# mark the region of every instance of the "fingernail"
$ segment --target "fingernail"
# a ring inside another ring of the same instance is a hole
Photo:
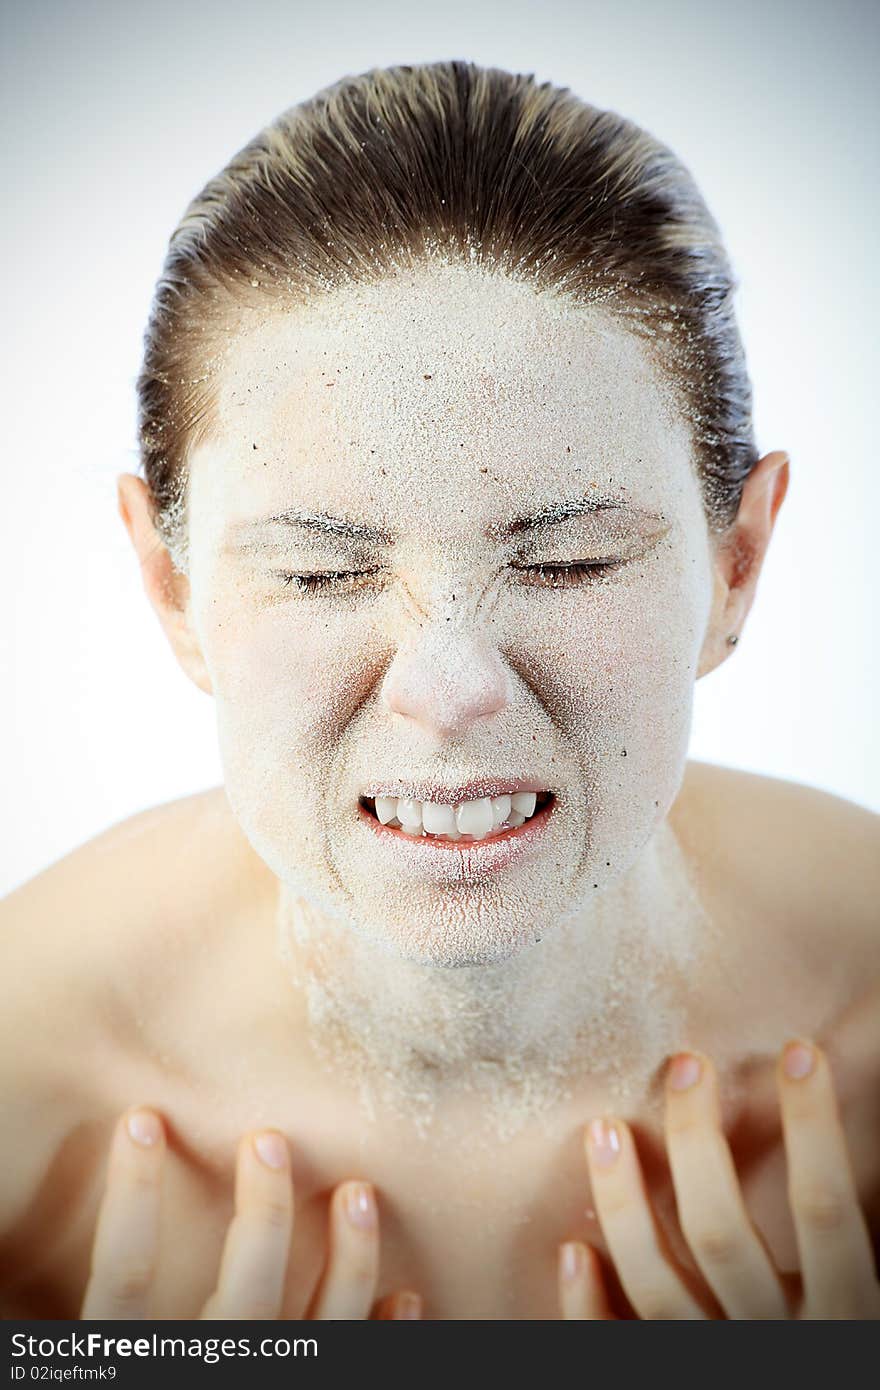
[[[793,1042],[786,1046],[783,1053],[783,1067],[785,1074],[789,1079],[798,1080],[806,1078],[813,1071],[815,1059],[814,1050],[802,1042]]]
[[[127,1121],[127,1129],[130,1136],[138,1145],[145,1147],[151,1147],[158,1143],[162,1134],[161,1120],[152,1112],[139,1110],[129,1114]]]
[[[288,1154],[286,1139],[280,1134],[272,1131],[266,1131],[254,1136],[254,1148],[261,1161],[269,1168],[277,1171],[283,1169],[286,1165]]]
[[[584,1265],[584,1251],[582,1246],[575,1242],[569,1242],[561,1245],[560,1256],[560,1272],[563,1279],[570,1282],[575,1280],[582,1274]]]
[[[700,1060],[692,1054],[682,1053],[675,1056],[671,1061],[668,1072],[668,1083],[670,1088],[675,1091],[683,1091],[690,1088],[698,1082],[702,1071]]]
[[[608,1168],[615,1162],[619,1154],[621,1146],[619,1133],[616,1127],[612,1122],[602,1119],[595,1119],[589,1123],[588,1132],[590,1147],[594,1162],[601,1168]]]
[[[394,1306],[393,1318],[397,1320],[404,1319],[421,1319],[421,1297],[413,1292],[403,1292],[397,1299]]]
[[[376,1224],[376,1209],[372,1193],[368,1185],[360,1183],[350,1185],[346,1194],[346,1213],[351,1224],[360,1229],[372,1229]]]

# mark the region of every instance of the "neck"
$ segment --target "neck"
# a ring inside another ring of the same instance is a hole
[[[625,878],[547,930],[540,942],[503,962],[447,969],[407,961],[362,936],[350,925],[330,920],[282,887],[278,904],[278,946],[306,1018],[309,1041],[320,1065],[336,1079],[351,1082],[369,1113],[390,1109],[409,1116],[423,1134],[465,1105],[497,1133],[515,1134],[531,1119],[587,1092],[621,1103],[645,1098],[667,1053],[684,1045],[699,964],[711,947],[712,927],[702,908],[678,840],[668,822],[663,822]]]

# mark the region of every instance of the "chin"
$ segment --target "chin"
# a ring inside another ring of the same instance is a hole
[[[488,942],[485,922],[481,924],[478,932],[459,931],[455,936],[405,934],[398,927],[379,934],[361,927],[352,928],[373,945],[379,946],[396,959],[413,965],[452,970],[469,967],[475,968],[502,964],[522,955],[540,942],[541,936],[536,936],[533,928],[516,935],[511,933],[509,924]]]

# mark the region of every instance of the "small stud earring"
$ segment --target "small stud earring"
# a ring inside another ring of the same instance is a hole
[[[738,640],[738,636],[735,634],[729,634],[726,640],[728,642],[726,643],[732,646],[737,644]]]

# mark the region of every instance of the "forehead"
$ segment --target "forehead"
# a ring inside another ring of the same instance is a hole
[[[214,505],[223,500],[245,512],[257,505],[290,503],[290,486],[321,487],[326,505],[380,489],[384,505],[407,507],[429,487],[438,496],[489,480],[519,500],[578,481],[636,495],[641,503],[669,503],[671,491],[692,488],[689,433],[671,390],[649,359],[644,342],[598,305],[580,305],[495,272],[468,265],[429,265],[367,285],[348,285],[288,311],[257,311],[232,334],[220,371],[213,435],[191,459],[193,502],[208,471]]]

